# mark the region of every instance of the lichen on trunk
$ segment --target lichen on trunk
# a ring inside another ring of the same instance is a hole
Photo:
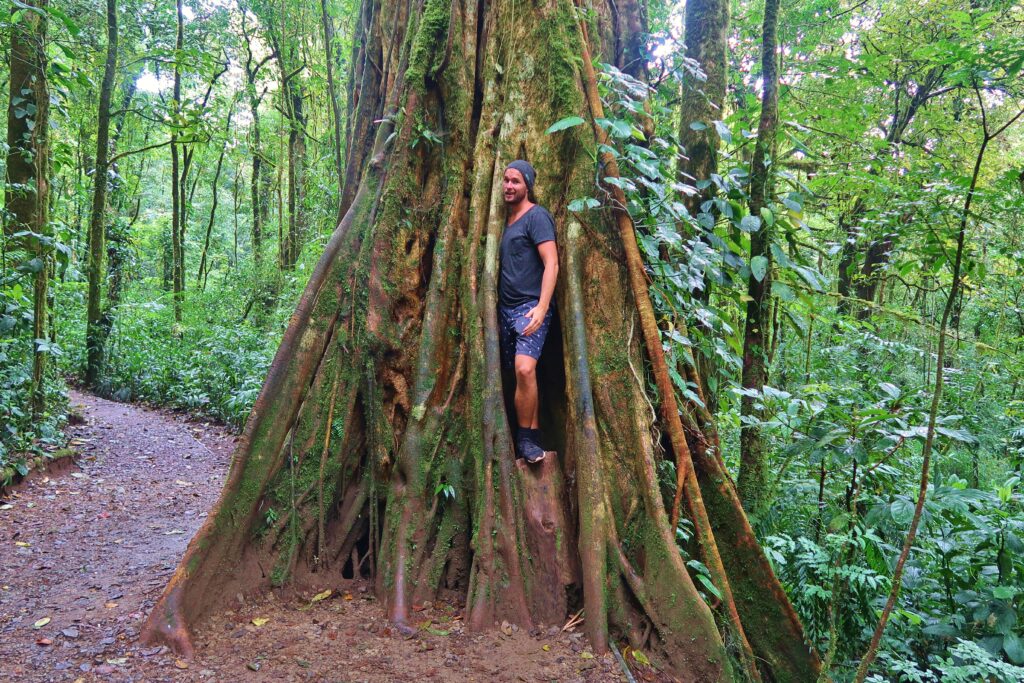
[[[686,681],[739,680],[714,614],[698,592],[675,543],[655,472],[661,456],[642,376],[643,359],[631,292],[614,223],[603,218],[584,224],[567,213],[569,200],[592,192],[595,141],[584,126],[550,136],[544,132],[556,120],[586,111],[580,78],[582,34],[571,2],[552,2],[526,11],[517,3],[460,3],[426,0],[407,12],[407,3],[367,0],[362,8],[374,66],[356,58],[363,93],[384,93],[380,112],[364,100],[355,107],[351,130],[375,134],[349,204],[299,303],[240,442],[221,499],[196,537],[148,622],[146,636],[191,651],[190,626],[218,604],[216,597],[282,584],[311,585],[342,576],[372,578],[393,622],[407,628],[413,605],[440,595],[464,601],[466,622],[479,630],[504,618],[524,626],[555,623],[584,606],[587,637],[600,652],[613,637],[648,650]],[[499,358],[496,313],[497,248],[505,218],[500,179],[506,163],[523,156],[538,168],[537,198],[555,217],[563,270],[555,296],[560,323],[541,360],[546,431],[560,453],[539,470],[515,463]],[[614,38],[616,26],[598,11],[594,17]]]

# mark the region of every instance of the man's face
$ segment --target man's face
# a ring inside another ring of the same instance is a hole
[[[514,205],[518,204],[526,199],[528,191],[526,182],[520,171],[513,169],[506,169],[503,178],[503,192],[505,204]]]

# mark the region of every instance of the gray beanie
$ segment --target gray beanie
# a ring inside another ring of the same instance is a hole
[[[528,190],[532,192],[536,177],[536,171],[530,163],[524,160],[517,159],[508,164],[507,169],[513,169],[519,171],[525,180]]]

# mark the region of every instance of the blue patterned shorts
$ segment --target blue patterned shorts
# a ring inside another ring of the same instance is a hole
[[[530,335],[521,334],[531,320],[525,315],[540,302],[533,301],[509,308],[498,305],[498,317],[502,362],[503,366],[509,369],[514,367],[514,355],[525,355],[539,360],[554,312],[553,307],[549,308],[539,328]]]

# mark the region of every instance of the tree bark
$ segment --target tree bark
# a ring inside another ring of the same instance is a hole
[[[246,48],[246,57],[244,65],[246,76],[246,94],[249,105],[252,122],[249,129],[250,150],[252,167],[250,181],[251,205],[252,217],[251,232],[253,259],[257,267],[262,262],[263,228],[268,215],[270,178],[268,177],[261,139],[261,129],[259,108],[263,97],[257,90],[257,81],[259,72],[272,55],[256,63],[252,50],[252,37],[247,28],[247,13],[243,8],[241,20],[241,27]]]
[[[855,277],[859,253],[863,247],[860,241],[859,222],[869,208],[863,198],[859,196],[846,219],[846,237],[839,266],[837,312],[844,315],[855,309],[857,319],[862,321],[871,319],[873,311],[873,301],[879,284],[879,274],[890,261],[896,234],[890,233],[871,240],[864,251],[864,261]],[[885,131],[885,139],[891,150],[898,150],[906,131],[918,112],[927,102],[942,83],[948,66],[932,66],[918,81],[912,72],[905,73],[895,85],[894,91],[895,101],[891,120],[882,126]],[[901,103],[901,96],[910,90],[913,83],[913,94],[906,98],[905,108]],[[851,302],[848,297],[852,287],[859,301]],[[878,166],[872,166],[869,173],[876,176],[879,172]],[[910,220],[910,216],[904,216],[900,222],[905,223]]]
[[[324,35],[324,47],[327,77],[327,84],[332,116],[333,148],[336,178],[339,191],[339,200],[344,188],[344,174],[342,156],[342,120],[340,108],[337,97],[337,88],[334,75],[334,30],[333,21],[327,10],[327,0],[320,0],[322,26]],[[339,214],[337,223],[341,220],[344,214]]]
[[[362,2],[360,6],[353,43],[352,69],[348,83],[346,126],[346,153],[344,182],[338,215],[346,214],[356,194],[371,149],[378,123],[383,115],[386,82],[381,79],[379,70],[397,47],[392,43],[387,46],[387,53],[381,36],[372,32],[370,26],[380,19],[379,12],[384,11],[379,3]]]
[[[697,62],[705,74],[705,81],[684,77],[678,136],[684,150],[679,162],[680,181],[690,185],[705,181],[710,182],[711,175],[717,172],[720,140],[714,121],[724,119],[723,108],[726,94],[729,14],[729,3],[725,0],[695,0],[686,3],[684,40],[686,47],[686,57]],[[683,196],[683,202],[689,214],[694,217],[700,215],[702,204],[714,196],[715,188],[713,183],[691,195]],[[715,356],[698,351],[696,358],[702,379],[706,381],[716,372]],[[703,288],[693,293],[696,299],[706,304],[710,301],[710,281],[703,277]],[[704,391],[712,402],[709,408],[716,413],[717,401],[714,392]],[[707,335],[712,333],[711,329],[702,328]]]
[[[547,137],[550,123],[585,110],[579,56],[584,48],[575,8],[565,0],[540,5],[525,14],[509,3],[366,2],[362,6],[365,35],[376,35],[385,58],[370,69],[368,90],[386,93],[377,121],[353,120],[353,129],[375,127],[375,137],[349,208],[312,273],[241,439],[225,489],[145,625],[146,637],[191,651],[190,627],[228,595],[285,583],[310,587],[337,573],[371,575],[389,616],[402,629],[409,627],[412,606],[446,589],[464,594],[466,623],[477,630],[504,618],[526,627],[557,622],[586,604],[588,636],[598,651],[619,636],[657,656],[684,681],[736,681],[730,654],[676,547],[656,473],[659,455],[644,389],[632,369],[644,366],[633,296],[617,226],[599,216],[585,229],[567,213],[568,199],[592,192],[596,141],[582,126]],[[523,156],[538,168],[537,198],[554,213],[564,267],[556,296],[562,332],[551,335],[543,362],[557,371],[541,387],[547,434],[559,456],[541,470],[516,466],[503,394],[496,314],[497,250],[505,219],[500,180],[506,163]],[[722,544],[736,545],[741,565],[761,567],[757,543],[741,529],[742,509],[725,503]],[[741,581],[736,594],[756,594],[773,625],[789,605],[763,586]],[[552,530],[579,547],[579,572],[551,540]],[[444,145],[411,145],[424,127],[439,134]],[[608,26],[607,8],[597,8],[596,23]],[[371,561],[349,560],[356,546]],[[804,652],[796,667],[816,661]],[[729,498],[716,484],[715,502]],[[615,48],[602,43],[602,58]],[[448,485],[455,497],[437,493]]]
[[[741,465],[738,480],[739,492],[748,511],[758,512],[766,502],[768,476],[766,448],[760,424],[763,412],[757,408],[767,377],[771,318],[772,256],[771,247],[773,231],[769,222],[762,217],[762,210],[770,205],[773,168],[774,144],[778,120],[778,87],[777,50],[778,0],[766,0],[762,32],[762,104],[751,174],[749,213],[760,221],[759,227],[750,236],[750,273],[748,280],[741,387],[745,390],[741,400]],[[763,276],[758,278],[755,264],[763,263]]]
[[[107,48],[100,94],[97,122],[97,147],[93,197],[88,236],[88,278],[86,340],[86,355],[87,359],[85,379],[87,385],[95,389],[102,374],[104,348],[102,328],[102,288],[104,276],[104,266],[107,196],[109,184],[109,139],[111,112],[111,104],[117,60],[118,38],[116,0],[106,0]]]
[[[307,213],[305,205],[306,181],[306,117],[304,109],[304,88],[297,75],[288,79],[282,94],[288,101],[289,122],[288,139],[288,230],[282,249],[282,264],[285,269],[291,270],[297,263],[307,231]]]
[[[47,301],[51,253],[46,238],[51,232],[48,224],[49,198],[49,94],[46,70],[47,0],[30,0],[24,4],[12,5],[11,10],[9,95],[7,117],[7,141],[5,206],[8,217],[4,224],[5,234],[9,236],[21,235],[12,241],[32,255],[30,262],[33,278],[33,355],[30,406],[33,419],[39,420],[46,410],[44,380],[48,351],[43,345],[47,337]],[[36,10],[25,10],[26,5]]]
[[[684,78],[679,130],[679,139],[686,155],[680,159],[679,170],[683,181],[689,184],[710,179],[711,175],[717,172],[718,151],[720,140],[714,121],[724,118],[723,108],[726,91],[727,67],[727,41],[729,21],[729,8],[726,0],[696,0],[685,3],[685,33],[686,57],[698,63],[706,76],[704,82],[691,78]],[[700,213],[702,203],[714,195],[714,186],[708,186],[695,194],[686,196],[682,201],[693,217]],[[690,127],[695,123],[703,124],[703,127]]]
[[[183,0],[176,0],[176,29],[173,95],[173,110],[175,119],[172,123],[170,146],[172,162],[172,219],[171,223],[172,273],[172,292],[175,321],[180,323],[182,316],[181,306],[184,288],[184,208],[183,204],[184,194],[185,174],[181,172],[180,153],[177,137],[181,107],[181,70],[179,61],[183,43]]]
[[[127,192],[116,161],[108,164],[114,174],[111,183],[109,203],[114,210],[114,219],[107,222],[105,240],[107,247],[106,255],[108,267],[106,300],[100,322],[99,343],[105,354],[107,340],[111,332],[127,275],[126,270],[129,261],[128,252],[131,239],[131,229],[140,214],[142,196],[137,192],[147,161],[146,155],[140,155],[134,186],[131,192]],[[111,153],[115,152],[124,129],[126,113],[136,93],[134,74],[125,79],[122,105],[110,146]],[[130,211],[126,211],[133,196],[136,200]],[[147,129],[142,145],[148,144],[149,134]]]
[[[230,133],[232,116],[235,102],[232,98],[226,119],[225,128],[225,141],[219,153],[214,176],[211,186],[211,192],[212,196],[210,213],[205,233],[204,245],[202,250],[197,279],[197,285],[201,290],[205,290],[205,278],[207,274],[207,261],[212,231],[218,205],[218,189],[224,158],[228,145],[228,137]]]

